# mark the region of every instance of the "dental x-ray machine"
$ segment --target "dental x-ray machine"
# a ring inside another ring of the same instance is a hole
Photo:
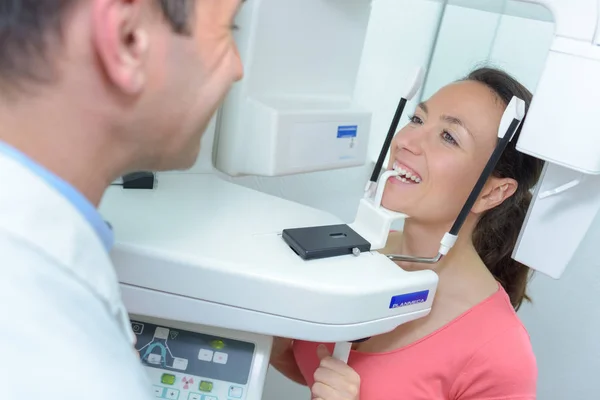
[[[347,343],[393,330],[400,324],[428,315],[436,291],[438,275],[430,271],[405,272],[387,257],[374,251],[384,247],[390,221],[405,217],[379,207],[383,185],[394,172],[379,174],[383,159],[379,159],[354,223],[347,226],[330,214],[229,183],[214,174],[161,174],[157,189],[147,191],[110,188],[100,210],[116,231],[117,244],[112,254],[141,358],[151,379],[156,397],[177,400],[259,400],[262,394],[273,336],[338,343],[335,355],[344,359],[349,351]],[[246,3],[238,17],[238,41],[247,77],[233,88],[220,113],[214,157],[216,167],[224,174],[273,176],[363,165],[366,159],[371,114],[351,101],[370,12],[370,0],[259,0]],[[600,0],[537,0],[553,12],[556,22],[556,36],[516,148],[548,162],[514,255],[517,260],[553,277],[560,277],[600,207],[600,135],[591,130],[596,124],[596,111],[600,104]],[[494,159],[523,120],[523,103],[513,98],[499,132],[499,148],[487,167],[493,167]],[[403,108],[420,84],[419,78],[408,83],[389,132],[394,132]],[[439,260],[452,245],[461,224],[459,216],[455,230],[441,239]]]

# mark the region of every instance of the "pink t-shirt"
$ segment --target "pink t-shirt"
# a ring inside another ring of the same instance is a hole
[[[352,351],[348,363],[361,377],[361,400],[530,400],[536,398],[537,365],[528,334],[518,318],[505,291],[501,287],[497,292],[447,325],[418,341],[395,351],[374,354]],[[313,375],[319,363],[316,353],[317,343],[296,341],[293,346],[296,361],[310,388],[314,382]],[[333,345],[327,346],[332,351]]]

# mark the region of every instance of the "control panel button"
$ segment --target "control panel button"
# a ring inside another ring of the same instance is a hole
[[[194,380],[193,377],[187,378],[189,377],[184,377],[182,378],[183,388],[185,390],[187,390],[191,387],[189,386],[194,384]]]
[[[216,352],[214,353],[213,362],[215,363],[222,364],[226,364],[228,359],[228,354],[220,352]]]
[[[154,385],[153,388],[155,396],[156,397],[160,398],[162,397],[164,392],[164,388],[159,386]]]
[[[212,347],[217,350],[222,350],[225,346],[225,344],[223,340],[214,340],[212,341],[211,342],[211,347]]]
[[[208,381],[201,381],[199,385],[199,390],[203,392],[211,392],[213,389],[213,383]]]
[[[161,378],[161,383],[168,385],[172,385],[174,384],[176,380],[176,376],[171,374],[163,374]]]
[[[202,349],[199,351],[198,358],[199,360],[204,361],[208,361],[210,362],[213,358],[213,351],[211,350],[206,349]]]
[[[205,397],[201,400],[218,400],[218,398],[213,396],[203,396]]]
[[[140,323],[135,323],[131,322],[132,330],[136,335],[141,335],[143,332],[144,328],[144,324]]]
[[[149,354],[147,359],[148,363],[158,365],[160,364],[162,359],[161,355],[157,354]]]
[[[229,388],[229,392],[228,396],[232,398],[241,398],[243,393],[243,389],[240,387],[232,386]]]
[[[202,400],[202,395],[198,393],[189,393],[188,398],[187,400]]]
[[[178,400],[179,396],[179,390],[175,389],[167,389],[166,393],[164,396],[165,399],[174,400]]]
[[[173,361],[173,369],[181,370],[184,371],[187,369],[188,365],[188,360],[183,358],[174,358]]]
[[[157,339],[167,340],[169,336],[169,332],[170,330],[168,328],[158,327],[155,329],[154,338]]]

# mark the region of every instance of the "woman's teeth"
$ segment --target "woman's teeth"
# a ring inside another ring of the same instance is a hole
[[[393,165],[393,169],[400,174],[395,178],[397,179],[404,183],[420,183],[421,179],[407,170],[403,168],[398,166],[396,162]]]

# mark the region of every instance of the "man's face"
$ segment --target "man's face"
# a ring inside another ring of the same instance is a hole
[[[199,153],[201,138],[210,121],[234,82],[242,79],[243,69],[238,51],[232,35],[233,21],[243,0],[196,0],[191,7],[189,36],[174,33],[168,23],[161,19],[155,19],[148,31],[149,46],[145,63],[145,86],[141,95],[136,126],[141,127],[136,134],[149,147],[145,149],[147,168],[158,170],[186,169],[194,164]]]

